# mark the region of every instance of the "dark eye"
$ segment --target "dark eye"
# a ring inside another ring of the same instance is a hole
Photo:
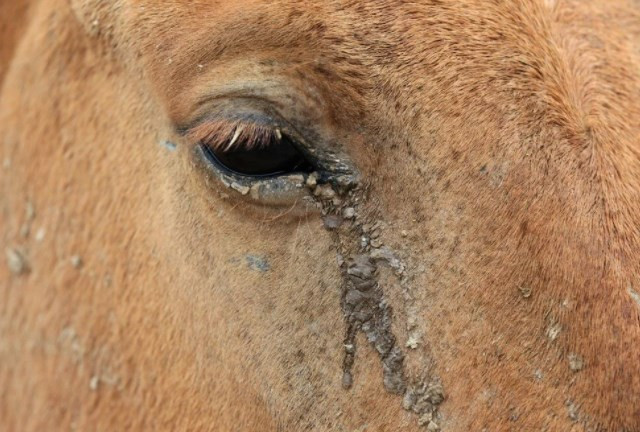
[[[259,140],[257,140],[235,135],[226,144],[217,146],[203,145],[206,154],[210,161],[222,169],[237,175],[252,177],[269,177],[299,172],[309,173],[315,170],[313,166],[290,138],[278,131],[262,135]]]

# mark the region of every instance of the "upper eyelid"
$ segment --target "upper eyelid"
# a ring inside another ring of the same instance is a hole
[[[281,140],[282,136],[281,128],[273,127],[242,120],[235,121],[223,120],[217,121],[205,121],[186,132],[186,136],[195,143],[204,143],[214,148],[219,148],[226,145],[230,146],[240,142],[245,148],[249,149],[267,142],[275,137]]]
[[[253,123],[265,125],[276,124],[265,116],[251,114],[235,116],[213,116],[209,113],[207,113],[186,124],[177,125],[175,128],[177,134],[183,137],[188,137],[191,132],[192,131],[208,123],[237,123],[241,122],[248,123]]]
[[[261,124],[281,127],[289,124],[283,120],[277,108],[278,104],[265,98],[249,95],[229,93],[224,93],[205,97],[198,101],[196,105],[199,113],[186,123],[178,124],[175,129],[179,136],[186,136],[188,132],[204,122],[225,120],[230,121],[250,121]]]

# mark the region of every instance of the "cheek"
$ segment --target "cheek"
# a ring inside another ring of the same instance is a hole
[[[262,395],[267,395],[274,408],[292,418],[303,413],[309,399],[297,397],[292,400],[291,395],[308,395],[310,383],[323,393],[340,389],[342,350],[344,326],[340,310],[340,277],[337,269],[335,248],[318,217],[285,224],[278,222],[267,223],[249,218],[226,206],[218,213],[196,213],[206,220],[176,221],[170,244],[179,246],[168,252],[177,270],[177,285],[168,287],[175,305],[185,312],[179,314],[186,318],[180,325],[198,357],[209,359],[194,367],[192,372],[213,388],[221,373],[233,378]]]
[[[424,375],[424,361],[407,369],[408,356],[405,346],[412,336],[408,313],[404,272],[406,267],[395,243],[386,241],[393,237],[393,230],[372,204],[377,202],[358,187],[350,192],[337,193],[327,185],[310,186],[314,199],[323,208],[321,213],[298,216],[287,214],[258,216],[247,204],[202,188],[195,176],[181,171],[172,177],[186,179],[182,184],[172,183],[165,211],[167,243],[162,247],[166,262],[170,262],[175,283],[167,285],[167,298],[182,320],[177,323],[195,357],[202,360],[189,372],[198,376],[205,387],[211,386],[220,372],[241,381],[270,401],[285,424],[299,424],[300,419],[314,418],[315,424],[331,425],[330,415],[352,405],[352,416],[340,420],[349,424],[369,411],[373,396],[396,414],[375,420],[382,422],[415,415],[402,410],[405,391],[410,392],[408,411],[418,411],[420,415],[437,416],[436,403],[421,403],[431,378]]]

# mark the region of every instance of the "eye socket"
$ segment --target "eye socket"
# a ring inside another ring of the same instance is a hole
[[[195,132],[207,158],[221,170],[239,176],[254,178],[272,177],[294,173],[310,173],[314,171],[314,167],[292,138],[282,133],[280,129],[256,124],[229,124],[225,122],[205,125],[206,129]]]

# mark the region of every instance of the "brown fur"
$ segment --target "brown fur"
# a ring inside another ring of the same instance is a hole
[[[406,356],[410,376],[426,371],[441,378],[447,397],[441,408],[443,430],[577,430],[640,431],[640,305],[633,294],[640,292],[640,9],[637,2],[621,0],[425,1],[146,1],[48,0],[0,3],[0,186],[0,223],[3,247],[19,250],[29,263],[29,273],[15,274],[0,266],[0,423],[2,430],[234,430],[419,431],[414,415],[403,411],[400,398],[384,392],[377,355],[360,342],[351,391],[340,388],[343,326],[334,244],[316,214],[284,214],[235,199],[190,162],[192,144],[174,130],[207,112],[209,99],[254,92],[323,140],[343,147],[372,190],[370,206],[389,224],[384,241],[403,253],[409,264],[423,342]],[[397,335],[405,336],[402,291],[388,287]],[[265,257],[271,268],[263,273],[246,265],[247,255]],[[169,139],[179,144],[173,153],[156,143]],[[578,355],[585,363],[576,373],[568,365]],[[26,218],[26,202],[34,204],[35,216]],[[72,255],[82,256],[82,268],[71,265]]]

